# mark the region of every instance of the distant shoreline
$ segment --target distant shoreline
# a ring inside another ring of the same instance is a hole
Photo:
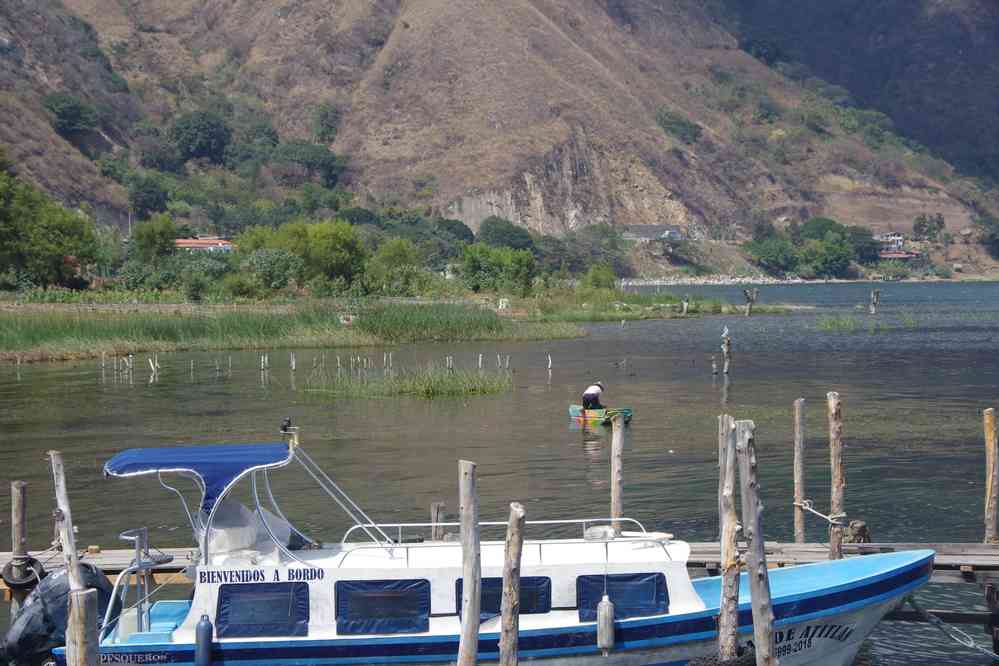
[[[882,285],[902,283],[975,283],[999,282],[999,276],[968,276],[949,278],[908,278],[896,280],[856,279],[847,279],[833,278],[820,280],[790,279],[783,279],[761,276],[757,277],[711,276],[692,278],[630,278],[620,280],[621,288],[654,286],[669,287],[713,286],[768,286],[791,285],[852,284],[877,284]]]

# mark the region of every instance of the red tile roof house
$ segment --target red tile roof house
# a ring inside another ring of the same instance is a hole
[[[183,249],[188,251],[211,252],[232,252],[236,247],[229,241],[214,237],[203,237],[205,238],[191,239],[188,238],[175,240],[175,247],[179,250]]]

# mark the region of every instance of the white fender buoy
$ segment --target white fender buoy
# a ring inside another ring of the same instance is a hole
[[[604,656],[607,656],[610,650],[613,649],[615,643],[614,628],[614,618],[615,610],[614,605],[605,593],[597,606],[597,645],[603,652]]]

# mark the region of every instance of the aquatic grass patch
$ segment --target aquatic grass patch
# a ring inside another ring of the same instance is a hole
[[[497,394],[512,390],[513,385],[511,372],[503,370],[491,371],[455,370],[439,367],[428,367],[415,370],[381,370],[345,371],[329,375],[324,373],[310,379],[306,390],[315,396],[331,399],[358,399],[392,397],[414,397],[427,399],[478,396]]]
[[[232,310],[228,311],[117,311],[113,310],[81,311],[0,311],[0,357],[21,357],[27,360],[51,360],[89,357],[107,353],[201,349],[223,349],[272,348],[306,346],[339,346],[373,344],[379,340],[341,324],[338,313],[330,309],[302,308],[283,311]]]
[[[496,312],[471,305],[455,304],[402,304],[382,303],[363,309],[359,314],[355,325],[361,330],[390,342],[433,341],[449,341],[491,338],[498,336],[504,331],[506,323]]]
[[[853,316],[837,315],[820,316],[816,323],[818,330],[829,332],[855,332],[859,327],[858,321]]]
[[[543,291],[531,298],[515,301],[515,307],[527,311],[527,320],[541,322],[604,322],[625,320],[666,319],[682,316],[682,299],[673,293],[658,294],[630,292],[613,289],[583,288],[555,288]],[[687,317],[709,314],[738,314],[744,311],[742,306],[725,303],[719,300],[691,297],[688,302]],[[758,304],[753,307],[756,314],[778,314],[788,311],[787,306]]]

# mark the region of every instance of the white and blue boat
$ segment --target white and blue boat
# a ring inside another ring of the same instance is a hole
[[[188,573],[195,585],[192,599],[146,602],[144,589],[137,590],[141,603],[129,608],[126,587],[133,574],[145,572],[152,563],[143,555],[116,581],[114,595],[125,603],[111,605],[101,631],[100,664],[250,665],[442,664],[456,661],[461,621],[462,558],[460,541],[429,538],[433,524],[376,524],[298,444],[294,432],[286,443],[131,449],[112,457],[104,471],[110,477],[153,476],[184,500],[184,495],[163,481],[169,475],[189,476],[201,489],[201,503],[193,510],[184,503],[197,543]],[[528,530],[562,534],[578,528],[578,537],[528,538],[523,546],[519,658],[552,664],[681,665],[696,657],[716,653],[720,578],[691,579],[686,567],[690,546],[666,533],[649,531],[636,521],[624,519],[631,529],[616,535],[608,519],[529,521]],[[774,570],[770,574],[776,629],[776,653],[783,665],[847,666],[882,617],[930,579],[934,554],[931,550],[872,555]],[[326,543],[305,535],[289,523],[271,491],[270,472],[297,463],[355,523],[338,542]],[[504,542],[482,541],[482,586],[479,661],[498,660],[500,595]],[[596,606],[605,590],[615,605],[614,647],[605,653],[597,647]],[[748,584],[743,580],[740,604],[740,639],[748,644],[753,638]],[[238,503],[231,492],[241,481],[249,484],[250,505]],[[56,663],[65,664],[64,650],[55,650]]]

